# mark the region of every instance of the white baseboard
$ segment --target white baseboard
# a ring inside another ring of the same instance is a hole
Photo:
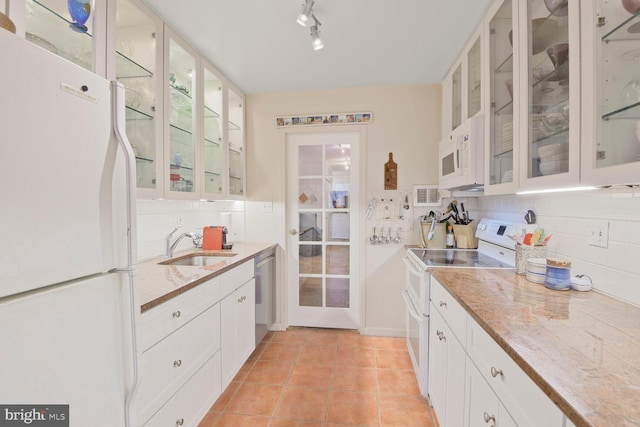
[[[287,327],[284,325],[280,323],[273,323],[269,329],[271,331],[286,331]]]
[[[364,335],[369,336],[375,336],[396,337],[405,337],[406,331],[403,329],[387,328],[364,328]]]

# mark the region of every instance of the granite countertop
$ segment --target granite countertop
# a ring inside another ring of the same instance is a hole
[[[555,291],[531,282],[509,270],[434,268],[432,273],[452,294],[470,314],[561,409],[576,426],[640,426],[640,308],[617,300],[597,292]]]
[[[235,254],[214,265],[198,267],[197,266],[161,265],[157,263],[168,260],[163,256],[158,257],[138,263],[141,311],[144,312],[238,265],[257,256],[264,251],[273,249],[278,245],[271,243],[242,243],[234,242],[232,250],[210,251],[194,249],[175,253],[173,258],[178,258],[195,253],[200,254]]]

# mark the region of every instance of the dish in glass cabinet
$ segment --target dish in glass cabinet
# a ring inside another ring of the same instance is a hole
[[[625,10],[630,13],[633,14],[637,13],[640,9],[640,0],[622,0],[622,4]]]
[[[556,16],[568,16],[568,0],[544,0],[545,5],[549,12]]]
[[[27,40],[53,53],[58,54],[58,48],[50,42],[34,34],[27,32],[25,35],[26,40]]]
[[[634,34],[640,33],[640,22],[639,22],[632,25],[628,28],[628,32]]]
[[[640,48],[636,48],[625,52],[620,56],[622,60],[626,61],[635,62],[640,62]]]

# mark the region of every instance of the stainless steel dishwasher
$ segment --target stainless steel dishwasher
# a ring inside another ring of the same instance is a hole
[[[255,332],[256,346],[260,343],[269,330],[273,323],[275,295],[275,274],[276,270],[275,259],[275,249],[264,252],[255,258],[255,284],[256,288],[255,303]]]

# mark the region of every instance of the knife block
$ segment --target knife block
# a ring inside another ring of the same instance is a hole
[[[473,220],[468,224],[464,225],[460,224],[453,224],[453,228],[456,242],[456,247],[462,249],[474,249],[478,248],[478,240],[476,237],[477,223]]]

